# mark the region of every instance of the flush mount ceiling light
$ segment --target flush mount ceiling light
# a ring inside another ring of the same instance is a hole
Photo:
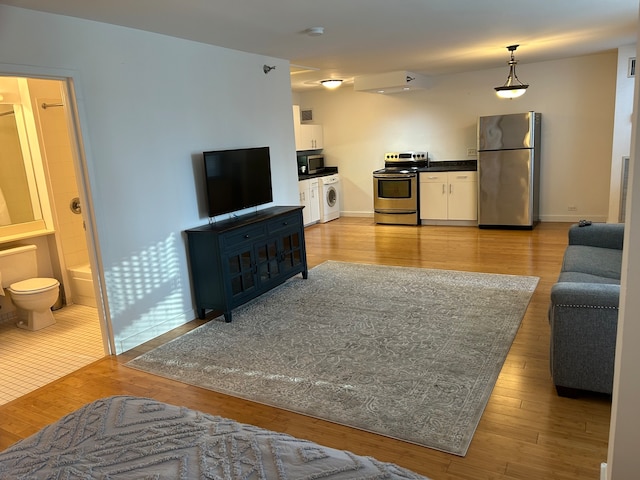
[[[307,29],[306,28],[305,33],[309,36],[319,36],[324,34],[324,27],[311,27]]]
[[[511,53],[510,59],[508,63],[510,68],[507,79],[504,85],[499,87],[495,87],[495,90],[498,97],[511,99],[519,97],[523,95],[529,86],[528,84],[523,84],[518,78],[516,74],[515,67],[518,62],[514,57],[514,52],[519,45],[512,45],[507,47],[506,47]]]
[[[322,80],[320,83],[325,87],[329,89],[335,89],[339,87],[342,84],[343,80],[337,79],[329,79],[325,80]]]

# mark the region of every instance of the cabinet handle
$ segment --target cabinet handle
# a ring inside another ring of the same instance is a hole
[[[282,224],[284,226],[288,225],[288,222],[287,221],[283,221]]]
[[[445,185],[446,184],[442,184],[442,194],[446,194]]]
[[[246,239],[250,238],[250,235],[249,234],[245,234],[244,237]]]
[[[449,187],[449,194],[453,193],[452,192],[452,184],[450,184]]]
[[[469,177],[466,175],[459,175],[455,178],[460,179],[465,179]]]

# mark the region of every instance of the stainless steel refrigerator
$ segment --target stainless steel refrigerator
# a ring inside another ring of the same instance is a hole
[[[480,117],[478,123],[478,224],[480,228],[502,227],[515,228],[533,228],[539,219],[540,140],[541,126],[541,114],[533,112]]]

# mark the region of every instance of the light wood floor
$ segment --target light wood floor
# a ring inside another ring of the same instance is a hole
[[[533,231],[483,230],[472,227],[416,227],[375,225],[370,218],[341,218],[335,221],[310,227],[305,231],[310,268],[328,259],[354,262],[538,276],[540,281],[466,456],[459,457],[238,399],[140,372],[123,366],[127,360],[200,324],[197,320],[119,357],[105,358],[34,392],[0,407],[0,450],[84,404],[104,396],[122,394],[147,396],[309,439],[329,446],[396,463],[436,480],[487,479],[552,479],[567,480],[598,479],[601,462],[606,461],[610,408],[610,399],[598,396],[570,399],[557,397],[549,375],[548,352],[549,332],[547,318],[549,291],[559,272],[568,224],[540,224]]]

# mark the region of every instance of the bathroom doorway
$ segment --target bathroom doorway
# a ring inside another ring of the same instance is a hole
[[[16,214],[17,223],[0,226],[0,248],[18,243],[34,243],[43,252],[39,262],[50,265],[48,275],[58,279],[62,285],[60,301],[54,306],[55,325],[34,332],[17,329],[12,322],[10,307],[5,299],[0,307],[0,341],[5,347],[0,364],[5,373],[0,381],[0,404],[65,375],[108,354],[111,350],[104,305],[99,301],[100,281],[94,236],[86,230],[93,225],[91,207],[87,205],[90,191],[77,132],[77,115],[70,80],[0,75],[0,115],[5,110],[18,113],[8,113],[0,118],[10,126],[15,121],[24,138],[20,138],[22,152],[28,151],[31,164],[25,159],[25,175],[35,183],[26,194],[34,204],[34,217],[47,228],[30,232],[31,219],[23,223]],[[43,355],[49,360],[29,374],[25,372],[24,365]],[[11,186],[7,186],[10,199],[5,198],[11,213]]]

